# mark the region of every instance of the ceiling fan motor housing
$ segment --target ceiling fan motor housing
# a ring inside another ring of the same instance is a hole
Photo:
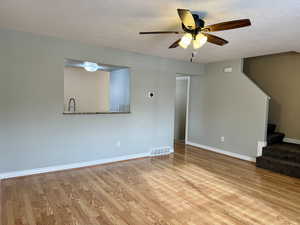
[[[196,14],[191,14],[193,15],[196,26],[196,29],[190,29],[185,26],[184,25],[182,22],[182,28],[185,32],[190,33],[193,35],[195,35],[199,33],[204,26],[205,24],[204,20],[200,19],[198,15]]]

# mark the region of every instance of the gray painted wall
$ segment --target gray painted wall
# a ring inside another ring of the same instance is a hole
[[[171,60],[112,49],[96,47],[73,41],[68,41],[49,37],[39,36],[28,33],[0,29],[0,173],[87,161],[147,152],[153,147],[173,145],[174,129],[175,73],[192,74],[202,74],[205,66],[181,61]],[[131,114],[107,115],[63,115],[64,58],[77,59],[116,65],[123,65],[131,68]],[[155,91],[156,96],[153,100],[146,97],[148,89]],[[121,147],[116,146],[117,141],[121,141]]]
[[[175,111],[175,115],[174,134],[174,139],[177,140],[184,140],[185,138],[186,118],[186,114],[187,94],[187,80],[180,79],[178,80],[177,78],[176,83],[176,94]]]
[[[189,120],[189,134],[188,141],[252,157],[255,157],[257,152],[257,141],[265,141],[265,132],[267,116],[268,97],[252,82],[242,73],[242,60],[231,61],[207,64],[205,75],[191,77],[190,111]],[[224,73],[223,70],[226,67],[233,67],[232,73]],[[220,137],[225,136],[225,142],[221,142]]]

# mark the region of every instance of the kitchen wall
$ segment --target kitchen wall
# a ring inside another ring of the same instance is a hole
[[[32,169],[51,166],[61,165],[149,152],[152,148],[162,146],[173,146],[174,126],[175,80],[176,73],[191,74],[203,74],[205,65],[166,59],[108,48],[103,48],[74,41],[65,40],[22,32],[0,29],[0,161],[0,173]],[[131,73],[131,114],[101,115],[63,115],[64,83],[64,58],[75,59],[130,67]],[[156,95],[153,99],[146,98],[148,90],[155,91]]]
[[[299,92],[300,76],[300,54],[295,52],[284,53],[264,56],[249,58],[245,59],[244,72],[260,87],[271,97],[269,115],[269,122],[277,125],[277,130],[286,134],[286,137],[300,140],[300,102],[299,98],[300,96]]]
[[[99,70],[95,72],[89,72],[82,68],[74,67],[64,67],[64,111],[68,112],[68,103],[70,98],[75,98],[76,104],[76,112],[108,112],[110,108],[110,73],[105,71],[101,71]]]
[[[263,92],[251,81],[242,73],[243,69],[243,61],[239,59],[223,62],[211,63],[207,64],[205,74],[201,76],[191,76],[191,83],[190,104],[189,125],[189,134],[188,141],[194,143],[216,149],[238,154],[249,157],[254,159],[257,154],[257,143],[265,141],[268,104],[268,96]],[[223,70],[228,67],[232,68],[232,72],[226,74]]]

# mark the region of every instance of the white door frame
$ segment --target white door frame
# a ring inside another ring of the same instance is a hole
[[[185,145],[188,141],[188,137],[189,123],[189,109],[190,93],[190,76],[184,75],[186,76],[180,76],[176,77],[176,80],[187,80],[187,90],[186,97],[187,95],[186,104],[186,118],[185,135]]]

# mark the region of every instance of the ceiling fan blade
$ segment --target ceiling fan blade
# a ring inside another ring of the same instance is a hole
[[[179,46],[179,43],[181,39],[178,39],[178,40],[173,43],[173,44],[169,46],[169,50],[171,48],[175,48]]]
[[[201,33],[207,37],[207,41],[214,44],[222,46],[228,43],[229,42],[217,36],[211,34],[205,33]]]
[[[189,10],[185,9],[177,9],[178,14],[182,22],[187,29],[192,30],[196,29],[196,24],[194,18],[192,14]]]
[[[145,34],[178,34],[183,32],[175,31],[154,31],[152,32],[140,32],[138,33],[142,35]]]
[[[249,19],[240,19],[242,20],[237,20],[225,22],[220,23],[206,26],[202,29],[204,30],[202,31],[209,32],[219,31],[226,30],[239,28],[252,25]]]

